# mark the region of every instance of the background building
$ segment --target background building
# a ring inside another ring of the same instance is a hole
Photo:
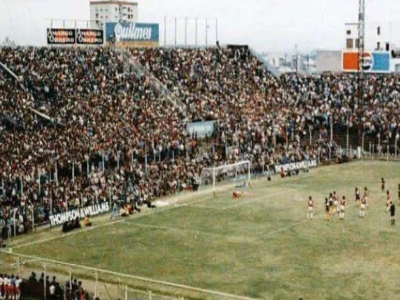
[[[95,0],[90,2],[90,16],[92,29],[102,29],[106,22],[121,22],[125,21],[127,22],[138,23],[138,3],[131,0]]]
[[[366,49],[377,51],[391,51],[394,41],[393,40],[393,27],[392,23],[388,22],[383,22],[379,23],[373,22],[369,22],[366,26]],[[357,51],[359,45],[358,40],[358,23],[345,23],[345,42],[344,49]]]

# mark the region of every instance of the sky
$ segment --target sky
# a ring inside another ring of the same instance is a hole
[[[178,17],[177,44],[184,44],[184,18],[188,16],[188,43],[193,45],[195,33],[194,18],[198,18],[198,35],[199,43],[205,44],[205,36],[206,26],[204,18],[208,18],[208,44],[214,44],[216,39],[215,19],[218,19],[218,38],[221,44],[247,44],[259,51],[272,52],[287,52],[294,51],[296,44],[300,53],[318,49],[340,50],[344,47],[345,22],[356,22],[358,14],[358,0],[191,0],[137,0],[139,7],[139,21],[149,23],[160,23],[160,44],[164,45],[164,17],[167,16],[167,44],[175,43],[174,32],[175,17]],[[46,41],[46,29],[50,24],[50,19],[73,19],[86,20],[90,19],[89,0],[0,0],[0,44],[7,36],[21,45],[44,45]],[[371,28],[378,23],[389,30],[391,39],[400,46],[400,0],[367,0],[367,21]],[[86,26],[86,22],[80,22],[77,26]]]

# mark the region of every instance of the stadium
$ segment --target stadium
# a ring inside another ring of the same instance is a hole
[[[0,49],[0,300],[110,300],[235,299],[239,300],[288,299],[397,299],[399,292],[400,261],[397,253],[400,243],[396,211],[400,198],[400,61],[396,44],[383,34],[384,30],[366,22],[366,2],[359,0],[358,23],[345,23],[345,47],[341,50],[319,50],[313,57],[295,53],[288,62],[265,55],[248,44],[222,36],[224,23],[217,18],[166,17],[157,23],[140,22],[137,3],[130,0],[92,0],[87,7],[90,17],[86,20],[48,20],[43,31],[34,29],[45,42],[32,45],[7,38]],[[3,0],[7,18],[12,29],[12,11],[7,0]],[[21,5],[31,12],[29,4],[21,0]]]

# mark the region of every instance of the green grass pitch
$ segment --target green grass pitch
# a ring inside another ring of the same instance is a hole
[[[306,174],[285,179],[274,177],[271,183],[264,179],[256,181],[251,188],[244,191],[244,197],[239,200],[232,199],[232,189],[218,193],[216,199],[209,195],[196,195],[179,205],[153,211],[145,215],[129,218],[120,223],[46,242],[18,248],[14,252],[97,268],[216,291],[259,299],[334,299],[400,299],[400,287],[398,283],[400,276],[400,220],[394,228],[390,224],[390,218],[385,209],[386,198],[380,187],[380,180],[383,176],[397,206],[397,194],[400,181],[400,164],[393,163],[364,161],[343,165],[317,168]],[[337,216],[329,222],[324,221],[324,198],[334,191],[347,197],[347,206],[345,220],[341,222]],[[370,189],[369,208],[364,219],[359,219],[354,200],[354,190],[355,186]],[[316,208],[314,220],[307,220],[307,199],[309,195],[314,197]],[[43,233],[35,239],[60,235],[59,229]],[[141,282],[135,282],[136,287],[141,286]],[[183,291],[176,290],[177,295]]]

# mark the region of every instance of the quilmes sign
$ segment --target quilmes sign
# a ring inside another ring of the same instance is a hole
[[[123,45],[128,46],[135,46],[139,47],[144,46],[158,46],[159,42],[159,24],[137,23],[121,22],[123,23],[108,22],[110,23],[106,23],[106,41],[109,43],[114,43]]]
[[[318,166],[317,160],[312,160],[310,161],[306,161],[294,163],[285,164],[281,165],[275,165],[275,173],[280,173],[282,169],[282,167],[285,172],[289,171],[304,170],[305,170],[309,168],[313,168]]]
[[[83,219],[87,216],[93,216],[108,212],[110,211],[110,207],[108,202],[104,202],[104,203],[78,209],[72,210],[62,213],[50,216],[51,227],[52,226],[62,225],[63,223],[75,220],[76,218]]]

